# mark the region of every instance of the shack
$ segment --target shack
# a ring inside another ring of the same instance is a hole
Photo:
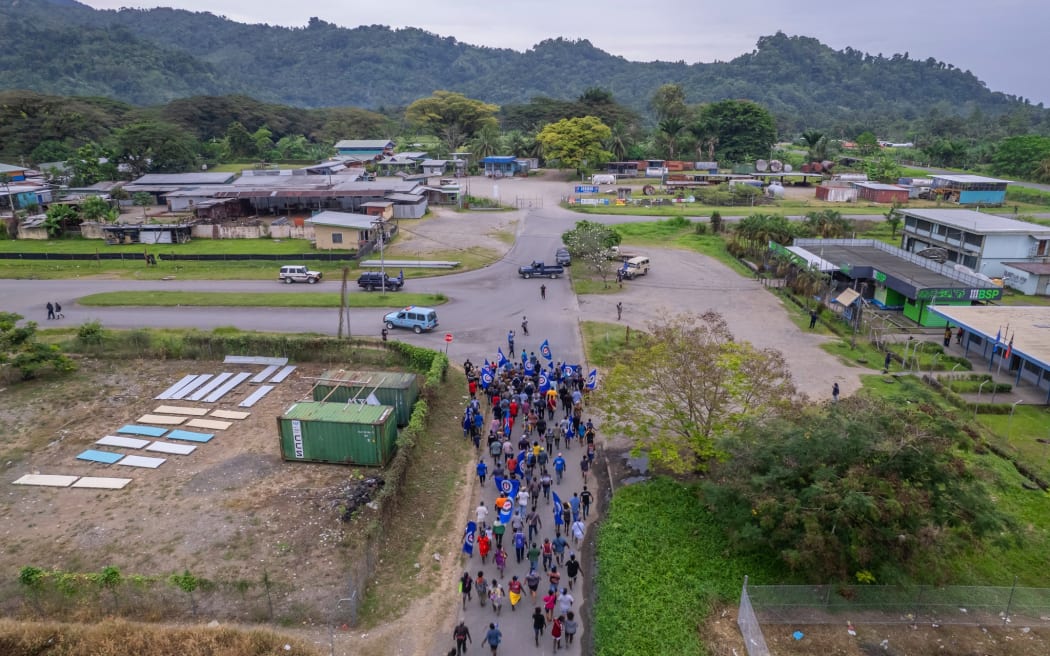
[[[303,401],[292,405],[277,421],[280,448],[284,461],[316,462],[365,466],[386,466],[396,452],[397,430],[393,407],[385,406]]]
[[[411,373],[366,371],[329,370],[323,373],[313,389],[313,400],[340,403],[367,403],[370,395],[380,404],[394,407],[398,426],[403,427],[409,423],[414,405],[419,395],[419,387],[417,375]]]

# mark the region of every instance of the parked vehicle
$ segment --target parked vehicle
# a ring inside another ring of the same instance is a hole
[[[548,265],[542,262],[533,261],[530,265],[519,267],[518,271],[519,275],[526,279],[534,277],[548,277],[552,279],[560,277],[564,272],[564,268],[560,265]]]
[[[641,254],[639,253],[624,249],[619,246],[612,246],[609,250],[608,255],[608,259],[613,260],[617,260],[624,262],[635,257],[641,256]]]
[[[567,266],[571,266],[571,256],[567,248],[559,248],[555,254],[555,258],[558,265]]]
[[[400,276],[398,277],[391,277],[384,272],[364,272],[359,277],[357,281],[358,286],[368,291],[383,290],[397,291],[401,290],[404,284],[404,278]]]
[[[279,275],[279,280],[287,284],[295,282],[305,282],[309,284],[314,284],[320,281],[323,276],[322,272],[310,270],[306,265],[287,265],[281,267]]]
[[[642,256],[638,256],[625,261],[621,269],[624,278],[628,279],[632,279],[638,276],[645,275],[648,273],[650,266],[650,261],[648,257]]]
[[[432,330],[439,325],[435,309],[417,306],[408,306],[401,310],[389,313],[383,318],[386,329],[403,328],[410,329],[417,334]]]

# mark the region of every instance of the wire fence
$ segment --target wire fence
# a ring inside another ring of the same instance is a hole
[[[761,629],[762,624],[818,625],[851,622],[855,624],[918,624],[974,626],[1010,625],[1050,627],[1050,588],[1033,588],[1014,586],[871,586],[867,585],[749,586],[746,577],[741,596],[738,622],[750,656],[765,656],[769,655]]]

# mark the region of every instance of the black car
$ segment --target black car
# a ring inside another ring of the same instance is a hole
[[[381,272],[366,272],[361,274],[357,281],[358,286],[368,291],[380,290],[384,289],[392,291],[398,291],[403,288],[404,282],[403,277],[391,277]]]
[[[563,266],[571,266],[571,257],[569,252],[567,248],[559,248],[555,254],[556,263]]]
[[[533,261],[530,265],[519,267],[518,272],[521,277],[528,279],[534,277],[548,277],[552,279],[559,278],[564,272],[562,265],[549,265],[542,262]]]

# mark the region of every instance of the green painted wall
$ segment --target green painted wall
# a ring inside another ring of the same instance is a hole
[[[924,327],[943,327],[947,324],[946,320],[928,310],[928,305],[925,301],[917,302],[909,299],[904,304],[903,315]],[[968,301],[963,302],[951,303],[942,302],[937,304],[939,306],[968,306],[972,304]]]

